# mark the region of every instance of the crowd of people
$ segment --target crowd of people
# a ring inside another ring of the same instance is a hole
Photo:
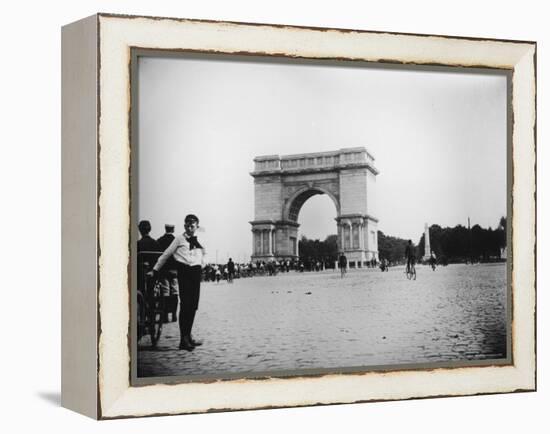
[[[308,271],[322,271],[331,267],[326,263],[319,261],[309,262],[288,259],[286,260],[255,261],[236,263],[230,257],[228,263],[208,263],[203,270],[203,281],[219,282],[226,279],[230,284],[236,278],[245,278],[257,276],[274,276],[280,273],[287,273],[291,271],[301,272]]]
[[[299,272],[318,272],[326,270],[348,269],[348,263],[345,255],[340,255],[337,261],[331,260],[330,258],[312,259],[295,259],[260,261],[260,260],[248,262],[235,263],[230,257],[228,263],[208,263],[203,270],[202,276],[202,280],[206,282],[214,282],[227,281],[230,283],[236,278],[245,278],[257,276],[274,276],[280,273]],[[365,263],[365,268],[375,268],[384,264],[389,267],[388,261],[379,261],[373,259]]]

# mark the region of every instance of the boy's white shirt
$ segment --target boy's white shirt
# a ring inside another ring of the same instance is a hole
[[[176,261],[191,266],[199,265],[204,268],[206,261],[206,251],[205,247],[190,249],[190,244],[188,240],[188,236],[185,234],[178,235],[158,259],[157,262],[153,268],[155,271],[159,271],[171,255]]]

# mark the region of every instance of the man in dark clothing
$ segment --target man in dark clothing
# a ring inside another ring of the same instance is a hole
[[[138,249],[138,253],[141,252],[157,252],[162,251],[157,241],[152,238],[149,234],[151,230],[151,223],[147,220],[143,220],[139,222],[138,228],[141,235],[141,239],[139,240],[137,245]]]
[[[171,320],[176,322],[176,314],[178,303],[178,290],[177,267],[176,260],[172,257],[169,257],[159,273],[159,281],[165,298],[166,314],[165,320],[168,321],[168,313],[171,313]],[[168,248],[175,238],[174,233],[175,226],[171,224],[165,224],[165,234],[160,237],[157,241],[163,253]]]
[[[158,238],[157,241],[162,249],[162,251],[166,250],[175,238],[174,233],[175,226],[171,224],[166,224],[165,227],[165,234]],[[168,261],[165,265],[169,265]]]
[[[414,266],[415,262],[415,248],[411,240],[408,240],[408,243],[405,250],[405,255],[407,263],[406,268],[408,272],[411,268],[411,266]]]
[[[233,283],[234,276],[235,272],[235,265],[231,258],[229,258],[229,260],[227,264],[228,276],[228,283]]]
[[[146,274],[155,263],[161,251],[162,251],[157,241],[150,237],[151,225],[148,220],[143,220],[138,223],[138,228],[142,238],[137,242],[138,262],[138,277],[137,281],[138,291],[143,293],[145,289]]]
[[[343,278],[347,271],[347,258],[344,254],[343,252],[342,252],[339,257],[339,259],[338,263],[341,273],[341,278],[342,276]]]

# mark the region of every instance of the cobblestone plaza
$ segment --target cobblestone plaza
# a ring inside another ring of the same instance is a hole
[[[406,280],[403,267],[394,267],[385,273],[372,269],[351,270],[343,279],[335,271],[281,273],[276,276],[236,279],[234,283],[203,283],[199,308],[193,334],[204,341],[204,345],[191,352],[178,350],[179,334],[177,322],[166,323],[157,348],[151,349],[148,336],[141,339],[138,349],[138,377],[155,377],[179,375],[220,376],[229,374],[248,375],[254,373],[299,370],[476,360],[504,359],[507,352],[507,300],[505,263],[439,267],[434,271],[427,267],[417,266],[417,281]]]

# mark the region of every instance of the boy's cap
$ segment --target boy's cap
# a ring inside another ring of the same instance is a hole
[[[151,229],[151,225],[149,221],[147,220],[143,220],[139,222],[138,227],[141,229]]]
[[[197,216],[193,214],[190,214],[185,217],[185,223],[188,223],[195,222],[199,223],[199,220]]]

